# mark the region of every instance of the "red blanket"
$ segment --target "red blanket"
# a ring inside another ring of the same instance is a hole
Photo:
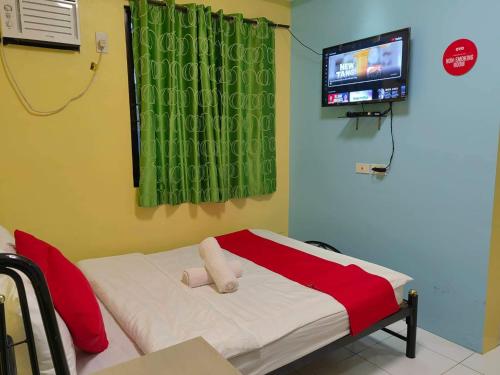
[[[346,308],[349,317],[351,334],[355,335],[382,319],[398,311],[399,307],[392,286],[386,279],[369,273],[355,265],[344,266],[303,252],[258,236],[247,230],[220,236],[216,238],[222,248],[296,282],[332,296]]]

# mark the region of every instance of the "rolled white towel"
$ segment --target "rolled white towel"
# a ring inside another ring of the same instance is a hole
[[[204,261],[206,270],[213,280],[217,288],[220,293],[230,293],[234,292],[238,289],[239,283],[224,256],[223,250],[218,243],[216,239],[212,237],[208,237],[199,244],[199,254]]]
[[[183,271],[182,280],[183,283],[192,288],[200,287],[206,285],[213,284],[214,282],[212,278],[208,273],[206,269],[202,267],[192,267],[194,268],[189,268]],[[238,260],[234,260],[227,263],[237,279],[241,277],[243,273],[242,263]]]

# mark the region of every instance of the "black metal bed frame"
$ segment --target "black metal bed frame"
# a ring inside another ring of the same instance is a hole
[[[33,286],[39,308],[56,375],[70,375],[51,296],[44,276],[39,267],[30,260],[24,257],[12,254],[0,254],[0,275],[6,275],[14,280],[18,292],[25,334],[25,339],[15,343],[7,333],[5,313],[5,296],[0,295],[0,375],[16,375],[17,371],[15,353],[15,346],[26,344],[29,355],[32,375],[40,375],[34,337],[25,288],[21,273],[27,277]]]
[[[0,294],[0,375],[17,375],[14,347],[24,344],[27,345],[33,375],[40,375],[38,364],[35,343],[25,288],[20,273],[25,274],[33,286],[39,307],[56,375],[70,375],[52,301],[45,278],[39,267],[27,258],[12,254],[0,254],[0,275],[4,274],[13,279],[17,287],[26,338],[21,341],[14,343],[6,330],[5,307],[5,297]],[[286,374],[323,355],[327,352],[346,346],[378,330],[382,330],[406,342],[406,357],[415,359],[417,324],[418,302],[418,295],[415,290],[411,290],[408,295],[408,299],[403,301],[398,312],[382,320],[355,336],[348,335],[325,346],[297,360],[269,373],[268,375],[279,375]],[[406,337],[387,328],[390,325],[406,318],[407,330]],[[318,241],[305,241],[310,244],[339,253],[342,253],[332,246]]]
[[[406,342],[406,356],[409,358],[415,358],[416,354],[417,313],[418,307],[418,295],[415,290],[411,290],[408,295],[408,299],[403,301],[398,312],[378,322],[362,332],[355,336],[349,335],[343,337],[313,352],[269,373],[268,375],[282,375],[287,374],[324,355],[329,352],[339,349],[375,332],[381,330]],[[404,319],[406,319],[407,329],[407,335],[404,336],[385,327]]]
[[[406,342],[406,356],[412,359],[416,357],[416,343],[417,327],[418,305],[418,293],[414,290],[410,290],[408,294],[408,298],[401,303],[399,311],[376,323],[357,335],[347,335],[313,352],[269,373],[268,375],[282,375],[287,374],[322,356],[331,351],[337,350],[377,331],[381,330],[401,340]],[[397,332],[392,331],[387,326],[405,319],[407,327],[407,334],[404,336]],[[343,253],[328,243],[318,241],[305,241],[306,243],[341,254]]]

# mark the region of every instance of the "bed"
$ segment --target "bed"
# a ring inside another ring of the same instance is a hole
[[[219,295],[212,286],[190,289],[180,282],[182,272],[185,268],[202,265],[196,245],[149,255],[137,254],[86,260],[79,263],[80,268],[88,278],[100,302],[110,345],[105,352],[92,356],[77,352],[77,369],[79,375],[87,375],[97,371],[196,336],[202,336],[245,375],[267,374],[333,343],[352,338],[349,334],[349,321],[345,308],[333,298],[322,293],[296,283],[231,253],[227,254],[230,259],[239,259],[243,264],[244,274],[240,281],[240,291],[230,295]],[[326,250],[266,230],[252,230],[259,236],[341,264],[356,264],[369,272],[386,278],[393,288],[398,302],[404,306],[403,291],[406,284],[412,280],[409,276],[374,264]],[[408,316],[403,308],[401,315],[381,324],[377,329]],[[165,319],[157,317],[165,315]]]
[[[343,305],[330,296],[295,282],[230,252],[226,254],[229,260],[239,260],[243,265],[244,275],[239,279],[240,287],[236,293],[220,294],[210,285],[192,289],[180,282],[183,269],[203,265],[196,245],[148,255],[138,253],[80,261],[78,265],[89,281],[98,300],[110,346],[103,353],[91,355],[76,351],[76,374],[86,375],[164,348],[200,335],[245,375],[276,374],[286,373],[296,365],[322,352],[346,345],[377,330],[382,329],[407,342],[406,356],[415,358],[416,326],[418,297],[415,292],[410,292],[407,300],[403,300],[403,291],[411,277],[380,266],[305,243],[265,230],[251,230],[256,235],[342,265],[354,264],[373,274],[383,277],[390,283],[399,306],[399,311],[377,322],[355,336],[350,334],[349,318]],[[15,275],[14,268],[28,276],[39,298],[41,314],[37,327],[45,325],[56,374],[67,374],[68,353],[64,354],[68,341],[72,347],[71,338],[54,309],[40,269],[27,259],[12,254],[0,255],[0,273]],[[407,337],[385,328],[391,324],[404,319],[407,323]],[[9,357],[9,345],[0,345],[0,359]],[[58,325],[64,347],[56,334]],[[75,361],[73,357],[71,374],[75,371]],[[28,365],[28,359],[17,365]],[[19,277],[15,284],[24,283]]]

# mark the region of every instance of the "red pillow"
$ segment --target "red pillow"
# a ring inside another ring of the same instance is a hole
[[[40,267],[46,279],[56,309],[66,324],[72,336],[75,346],[83,351],[91,353],[100,353],[108,347],[108,342],[100,309],[96,298],[88,281],[80,270],[62,255],[59,250],[27,233],[16,230],[15,237],[17,253],[30,259]]]

